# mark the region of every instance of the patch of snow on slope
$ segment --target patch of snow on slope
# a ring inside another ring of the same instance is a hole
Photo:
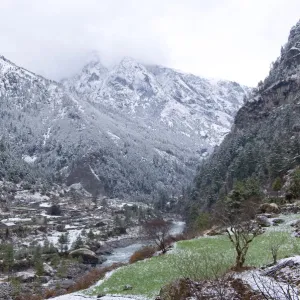
[[[45,146],[47,141],[50,137],[51,127],[49,127],[46,134],[43,135],[44,139],[43,144],[43,146]]]
[[[109,136],[115,143],[116,144],[118,145],[118,141],[120,140],[120,137],[116,135],[109,131],[107,131],[107,133]]]
[[[96,179],[100,182],[100,178],[99,177],[95,172],[89,164],[89,166],[90,170]]]
[[[23,155],[22,158],[26,163],[31,164],[35,162],[37,158],[37,156],[35,156]]]
[[[288,299],[293,300],[299,300],[299,293],[289,285],[285,283],[277,281],[271,277],[261,275],[259,271],[247,271],[240,274],[234,277],[241,279],[251,286],[252,289],[261,292],[271,299],[278,300],[284,300]]]

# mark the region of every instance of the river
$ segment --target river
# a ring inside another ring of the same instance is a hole
[[[101,266],[110,266],[115,263],[127,263],[134,252],[135,252],[144,246],[149,244],[149,242],[143,241],[139,241],[141,242],[134,243],[128,246],[124,247],[120,247],[113,250],[112,254],[103,256],[107,259]],[[183,232],[185,227],[185,222],[179,221],[174,221],[171,229],[170,232],[171,235],[177,235]]]

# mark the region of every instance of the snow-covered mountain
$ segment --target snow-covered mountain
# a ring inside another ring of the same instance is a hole
[[[16,181],[26,179],[34,180],[39,174],[50,180],[59,180],[69,184],[80,183],[84,188],[94,194],[99,193],[114,196],[150,198],[164,191],[175,193],[193,177],[195,169],[201,158],[206,157],[214,146],[218,145],[230,128],[235,114],[250,90],[234,82],[209,80],[163,67],[143,65],[130,58],[125,58],[112,69],[105,68],[98,59],[94,59],[72,78],[64,80],[60,83],[48,80],[15,65],[3,57],[0,57],[0,126],[3,149],[1,153],[5,162],[0,167],[1,177],[12,177]]]
[[[186,74],[172,69],[159,66],[146,66],[126,57],[116,66],[111,71],[104,67],[99,60],[95,59],[89,64],[83,68],[82,72],[71,79],[65,80],[64,84],[69,91],[78,95],[91,103],[96,107],[121,111],[132,117],[143,119],[143,123],[148,121],[151,125],[161,123],[169,129],[188,136],[196,136],[200,137],[199,145],[204,144],[208,147],[218,145],[226,133],[230,130],[234,115],[243,104],[245,95],[249,93],[250,89],[235,82],[211,80],[203,78],[190,74]]]

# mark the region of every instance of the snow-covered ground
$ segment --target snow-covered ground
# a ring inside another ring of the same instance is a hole
[[[50,299],[57,300],[92,300],[97,299],[97,296],[90,296],[89,293],[91,293],[95,287],[96,287],[102,284],[104,280],[107,280],[114,272],[115,271],[111,271],[107,273],[106,274],[104,278],[105,279],[100,280],[94,285],[92,286],[88,289],[84,291],[72,293],[73,294],[68,294],[52,298]],[[144,297],[143,297],[132,295],[121,296],[119,295],[106,295],[108,296],[101,297],[101,299],[106,300],[148,300]]]
[[[291,284],[289,284],[275,280],[273,277],[262,275],[267,271],[273,267],[266,269],[263,272],[259,270],[253,270],[237,274],[235,277],[241,279],[245,282],[249,284],[252,289],[262,293],[271,299],[278,300],[287,300],[285,299],[294,300],[299,300],[300,294],[297,288]],[[295,256],[280,260],[277,265],[282,264],[288,261],[292,261],[299,264],[300,262],[300,256]]]
[[[93,300],[98,298],[95,296],[89,296],[81,294],[76,293],[74,294],[70,294],[57,297],[50,299],[61,300]],[[103,300],[146,300],[146,298],[134,296],[125,296],[127,297],[115,295],[110,295],[112,296],[105,296],[100,298]]]
[[[50,299],[61,300],[82,300],[93,299],[97,299],[97,297],[92,297],[86,296],[82,294],[75,293],[73,294],[69,294],[60,296],[53,298]]]
[[[82,229],[76,229],[72,230],[68,230],[68,249],[70,249],[72,245],[81,234],[82,230]],[[54,244],[54,245],[59,247],[59,243],[58,241],[62,233],[57,231],[56,231],[49,235],[48,234],[47,238],[49,241],[49,242]]]

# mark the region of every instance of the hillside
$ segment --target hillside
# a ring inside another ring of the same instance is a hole
[[[211,206],[231,191],[235,183],[252,177],[258,179],[261,185],[267,189],[271,189],[272,184],[277,177],[282,179],[289,171],[299,165],[300,161],[300,125],[299,121],[300,113],[300,104],[299,100],[300,92],[300,59],[300,21],[291,29],[288,41],[281,51],[281,55],[272,65],[269,76],[262,82],[260,82],[257,88],[237,114],[231,131],[212,155],[201,167],[195,179],[195,189],[191,198],[193,203],[202,208]]]
[[[249,89],[234,82],[209,80],[158,66],[145,66],[129,58],[125,58],[117,65],[109,70],[102,65],[98,59],[94,59],[75,76],[60,83],[48,80],[24,69],[1,57],[0,62],[0,92],[1,114],[0,126],[2,143],[7,152],[1,152],[4,163],[0,165],[1,178],[16,182],[25,181],[34,182],[39,178],[47,184],[53,182],[70,185],[79,183],[89,194],[123,198],[150,199],[160,197],[164,194],[175,195],[180,193],[182,185],[187,184],[194,176],[197,163],[210,154],[214,146],[218,145],[230,128],[237,109],[242,105],[244,97],[249,93]]]

